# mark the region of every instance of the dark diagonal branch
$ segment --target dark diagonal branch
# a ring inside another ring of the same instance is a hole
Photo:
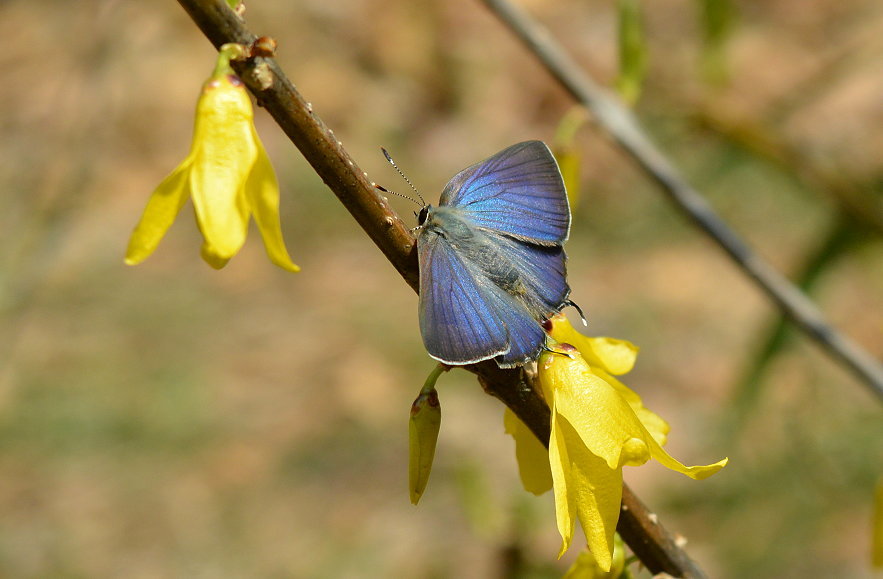
[[[505,0],[482,0],[486,5],[505,23],[573,97],[591,112],[595,120],[693,222],[730,256],[743,272],[759,286],[762,290],[797,327],[813,339],[826,352],[864,382],[878,398],[883,399],[883,366],[863,349],[828,323],[814,303],[744,242],[711,208],[700,194],[685,181],[670,161],[652,142],[631,112],[603,90],[565,51],[548,32],[522,10]]]
[[[413,239],[408,230],[337,140],[287,78],[273,59],[258,58],[236,66],[246,85],[294,143],[315,170],[411,287],[418,290],[418,268]],[[622,509],[619,528],[626,542],[651,571],[686,577],[703,576],[672,538],[628,488],[624,487]],[[547,405],[524,380],[521,371],[499,369],[490,361],[465,368],[477,375],[485,391],[501,400],[543,441],[549,442],[550,416]],[[234,42],[250,45],[256,38],[222,0],[177,0],[216,48],[225,43]]]

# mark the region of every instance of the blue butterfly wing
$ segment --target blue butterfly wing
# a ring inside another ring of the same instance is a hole
[[[540,325],[523,304],[517,301],[510,295],[495,285],[491,284],[488,290],[488,301],[500,318],[506,328],[509,350],[494,359],[500,367],[510,367],[523,364],[535,359],[539,354],[545,341],[545,334]]]
[[[457,206],[476,226],[540,245],[558,245],[565,241],[569,233],[570,212],[564,184],[556,161],[548,147],[540,141],[526,141],[509,147],[493,156],[458,173],[446,186],[441,196],[440,205]]]
[[[546,317],[562,309],[571,292],[566,279],[566,254],[561,246],[546,247],[523,243],[503,237],[498,237],[498,249],[518,271],[519,285],[517,293],[536,317]]]
[[[453,365],[462,365],[492,358],[509,351],[509,342],[507,328],[496,312],[496,303],[490,303],[486,284],[481,284],[476,278],[475,273],[461,258],[444,237],[431,230],[423,230],[418,235],[418,256],[420,268],[419,321],[424,344],[430,355],[441,362]]]

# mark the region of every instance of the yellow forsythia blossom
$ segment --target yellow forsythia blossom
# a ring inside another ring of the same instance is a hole
[[[605,338],[589,338],[579,335],[561,315],[552,319],[550,335],[556,338],[567,338],[568,343],[553,344],[554,352],[543,352],[538,361],[538,379],[552,416],[548,458],[555,498],[558,527],[563,540],[559,556],[570,546],[577,518],[584,529],[589,549],[602,573],[610,571],[613,560],[613,542],[622,493],[622,467],[640,466],[653,457],[666,467],[696,479],[707,478],[727,464],[727,458],[708,466],[684,466],[662,449],[669,426],[665,421],[644,407],[639,396],[610,375],[627,372],[633,365],[637,349],[627,342]],[[538,492],[536,481],[542,480],[537,463],[525,464],[519,460],[522,481],[534,481],[530,491]],[[529,442],[525,427],[516,428],[510,425],[514,417],[507,417],[507,431],[515,433],[516,446],[540,444],[535,440]],[[516,458],[528,455],[526,450],[516,450]]]
[[[189,155],[154,191],[141,218],[130,239],[125,261],[130,265],[139,264],[154,251],[188,198],[192,199],[199,228],[204,238],[201,255],[214,268],[221,268],[239,251],[245,241],[250,216],[254,216],[271,262],[291,272],[300,270],[291,260],[284,244],[279,216],[279,188],[274,170],[255,129],[252,104],[245,88],[230,66],[230,60],[242,54],[243,46],[234,44],[222,46],[214,73],[206,82],[197,103],[193,140]]]
[[[628,341],[605,337],[588,337],[577,332],[563,315],[558,314],[550,320],[551,327],[550,334],[554,340],[576,346],[588,363],[592,371],[618,390],[644,425],[660,445],[664,445],[670,428],[666,421],[643,406],[640,396],[612,376],[626,373],[632,369],[637,357],[638,347]],[[522,422],[507,407],[504,417],[505,432],[513,436],[516,442],[516,457],[523,486],[529,492],[539,495],[552,489],[551,471],[548,462],[548,451]]]

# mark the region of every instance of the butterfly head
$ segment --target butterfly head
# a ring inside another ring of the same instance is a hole
[[[419,213],[415,213],[417,217],[418,227],[424,226],[428,220],[432,212],[433,208],[432,206],[427,204],[422,207]]]

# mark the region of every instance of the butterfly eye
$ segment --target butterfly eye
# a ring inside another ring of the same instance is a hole
[[[420,211],[417,217],[418,222],[418,226],[423,226],[426,221],[428,217],[429,210],[429,206],[424,206]]]

